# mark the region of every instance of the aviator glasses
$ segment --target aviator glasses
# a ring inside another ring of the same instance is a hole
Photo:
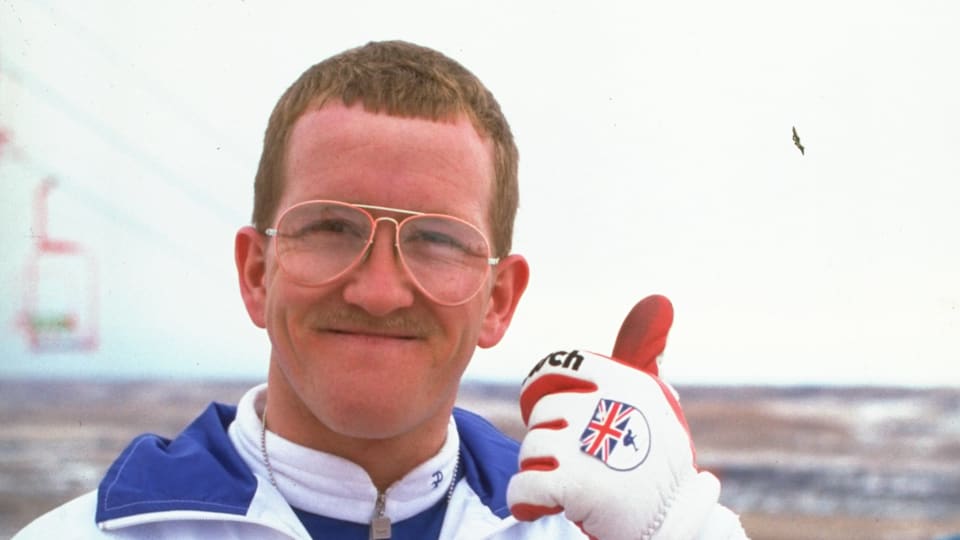
[[[428,298],[441,305],[452,306],[466,303],[477,294],[489,274],[490,266],[498,263],[499,259],[491,257],[489,242],[477,227],[461,219],[449,215],[425,213],[378,206],[354,204],[327,200],[312,200],[293,205],[282,213],[275,227],[264,232],[275,239],[275,247],[279,266],[293,281],[306,286],[318,286],[330,283],[350,272],[367,257],[374,240],[377,225],[383,221],[393,222],[396,230],[395,248],[402,266],[415,284]],[[406,216],[399,219],[384,216],[374,217],[369,211]]]

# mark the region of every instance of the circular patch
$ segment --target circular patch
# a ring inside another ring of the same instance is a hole
[[[626,403],[608,399],[600,399],[592,417],[580,437],[581,451],[596,458],[612,469],[620,471],[633,470],[644,462],[650,452],[651,436],[648,421],[640,410]]]

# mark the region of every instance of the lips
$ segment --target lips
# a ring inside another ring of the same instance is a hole
[[[341,328],[327,328],[319,330],[340,335],[376,338],[395,339],[408,340],[419,339],[419,336],[405,333],[390,331],[386,331],[378,329],[357,329],[351,328],[347,329]]]

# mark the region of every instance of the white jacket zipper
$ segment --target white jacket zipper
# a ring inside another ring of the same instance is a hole
[[[373,516],[370,525],[370,540],[386,540],[391,538],[391,521],[389,517],[385,515],[386,501],[386,493],[382,491],[378,493]]]

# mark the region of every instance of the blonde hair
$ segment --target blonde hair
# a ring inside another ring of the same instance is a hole
[[[308,108],[319,107],[332,100],[338,100],[349,106],[359,101],[365,110],[394,116],[424,118],[436,121],[451,119],[465,113],[479,133],[493,141],[495,175],[489,211],[494,255],[501,257],[510,253],[513,227],[518,203],[518,152],[510,128],[493,95],[478,78],[457,62],[435,50],[402,41],[370,42],[328,58],[305,71],[282,95],[271,114],[265,133],[263,149],[255,181],[253,224],[260,232],[271,226],[284,188],[284,159],[293,125]]]

